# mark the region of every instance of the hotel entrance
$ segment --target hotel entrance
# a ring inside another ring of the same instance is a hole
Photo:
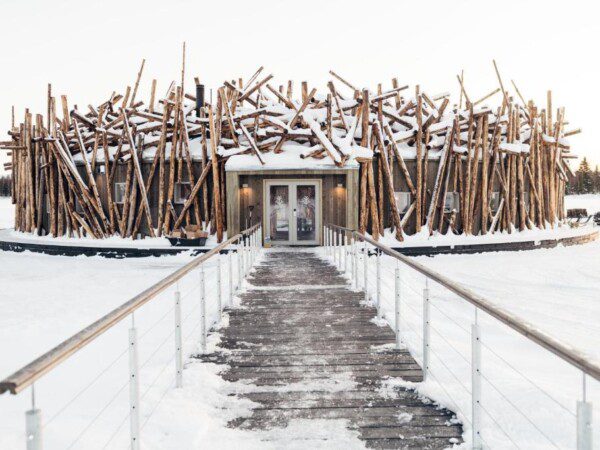
[[[321,225],[321,180],[265,180],[264,201],[265,238],[269,239],[273,245],[315,245],[319,243],[319,232]]]

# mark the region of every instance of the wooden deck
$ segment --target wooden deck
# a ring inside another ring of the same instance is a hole
[[[269,250],[248,281],[254,286],[241,296],[241,308],[231,309],[229,327],[222,330],[221,352],[205,356],[201,359],[229,365],[221,374],[228,381],[250,383],[256,388],[242,396],[258,403],[252,415],[234,420],[229,425],[246,429],[266,429],[286,426],[292,419],[345,419],[348,428],[355,429],[368,448],[441,449],[461,440],[462,427],[454,423],[452,413],[434,406],[411,391],[385,388],[385,379],[400,376],[403,380],[418,381],[422,379],[421,369],[407,351],[393,350],[394,334],[389,327],[376,325],[373,320],[376,314],[375,308],[362,304],[363,293],[351,291],[335,268],[317,257],[312,251],[291,250]],[[307,446],[311,438],[307,430]]]

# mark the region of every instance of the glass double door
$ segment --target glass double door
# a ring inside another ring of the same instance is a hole
[[[268,180],[266,184],[266,234],[273,244],[304,245],[319,244],[320,211],[320,186],[318,182],[305,181]]]

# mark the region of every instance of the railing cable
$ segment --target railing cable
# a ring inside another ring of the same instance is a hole
[[[515,372],[527,381],[533,386],[540,392],[562,409],[573,417],[577,416],[559,401],[553,397],[544,389],[538,385],[532,380],[520,371],[504,358],[488,346],[487,346],[483,340],[480,340],[482,346],[509,367]]]
[[[129,351],[127,347],[122,353],[118,355],[115,359],[98,374],[85,386],[80,390],[62,407],[43,424],[43,428],[46,428],[48,426],[61,414],[79,398],[85,392],[98,380],[106,373]]]
[[[122,393],[125,388],[129,386],[129,379],[127,382],[122,385],[117,391],[114,396],[110,398],[110,399],[99,411],[70,444],[66,449],[71,449],[91,427],[96,421],[108,408],[118,397]]]
[[[482,373],[481,374],[482,378],[509,404],[529,423],[550,443],[555,447],[560,449],[560,447],[549,437],[517,406],[490,380]]]

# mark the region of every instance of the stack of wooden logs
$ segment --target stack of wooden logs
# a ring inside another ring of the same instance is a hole
[[[54,97],[49,84],[45,117],[26,110],[22,123],[13,123],[9,133],[12,140],[0,143],[12,158],[5,168],[13,172],[13,201],[16,205],[15,228],[24,232],[101,238],[116,235],[136,238],[142,229],[150,236],[172,235],[190,224],[212,231],[220,242],[225,229],[224,163],[236,154],[253,154],[261,165],[267,152],[285,153],[291,144],[305,148],[301,158],[327,159],[335,166],[360,163],[359,228],[378,238],[388,225],[401,241],[410,220],[416,232],[487,233],[553,225],[564,218],[563,199],[571,155],[565,138],[580,131],[567,131],[564,109],[553,109],[550,91],[545,109],[525,100],[513,82],[518,101],[510,96],[495,65],[499,87],[481,99],[471,101],[462,76],[458,77],[460,96],[458,104],[451,105],[449,94],[430,95],[418,86],[412,90],[393,79],[386,90],[380,83],[375,90],[360,89],[335,73],[321,94],[302,81],[299,98],[294,98],[294,83],[274,84],[272,75],[264,76],[262,67],[247,80],[226,81],[215,92],[215,102],[205,102],[198,78],[194,95],[185,91],[185,51],[180,83],[171,83],[163,99],[157,99],[157,80],[152,80],[148,104],[137,97],[144,66],[143,62],[133,85],[120,94],[113,92],[106,101],[96,106],[69,108],[67,96]],[[412,198],[408,211],[399,211],[395,199],[394,169],[399,170]],[[114,200],[114,179],[118,166],[126,166],[125,201],[117,206]],[[193,187],[180,212],[173,208],[175,183],[184,179]],[[459,193],[460,209],[444,212],[448,192]],[[104,165],[104,195],[100,195],[95,174],[99,165]],[[499,205],[493,211],[490,205],[493,188],[500,185]],[[481,104],[495,95],[502,103],[493,110]],[[148,192],[158,182],[158,199],[151,205]],[[193,163],[201,164],[200,175],[194,176]],[[142,171],[142,161],[151,161],[150,170]],[[436,171],[434,183],[427,183],[432,170]],[[48,227],[43,227],[43,214],[48,214]],[[429,161],[438,161],[437,168],[431,170]],[[407,162],[414,161],[415,169],[410,171]],[[153,218],[151,207],[158,211]]]

